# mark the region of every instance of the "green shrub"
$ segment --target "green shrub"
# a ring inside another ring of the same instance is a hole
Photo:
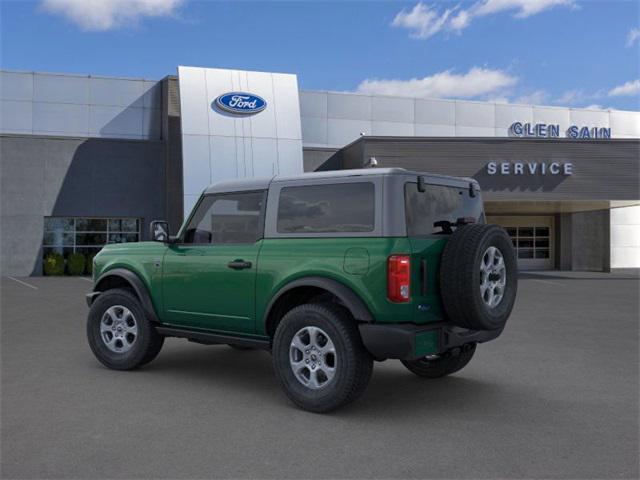
[[[67,258],[67,270],[70,275],[83,275],[85,268],[85,256],[81,253],[75,252],[77,253],[71,253]]]
[[[93,258],[94,258],[96,254],[94,253],[90,253],[86,255],[86,260],[85,273],[90,276],[92,275],[93,271]]]
[[[61,254],[54,253],[50,253],[45,256],[43,266],[44,274],[49,276],[58,275],[64,275],[64,259]]]

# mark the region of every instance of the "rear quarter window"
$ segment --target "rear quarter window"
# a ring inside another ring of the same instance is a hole
[[[426,185],[426,192],[418,192],[417,183],[406,183],[405,188],[405,205],[407,232],[408,236],[421,236],[430,235],[441,231],[440,227],[434,227],[434,223],[443,220],[455,223],[458,218],[465,217],[473,217],[477,223],[484,223],[483,205],[480,196],[470,197],[468,189],[439,185]]]
[[[348,183],[314,185],[287,187],[281,189],[278,205],[277,218],[277,233],[344,233],[373,232],[375,222],[375,191],[374,184],[370,182],[354,182]]]

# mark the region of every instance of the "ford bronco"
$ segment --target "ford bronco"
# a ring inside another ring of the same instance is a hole
[[[98,360],[111,369],[127,370],[142,366],[157,357],[166,337],[179,337],[203,344],[226,344],[238,349],[263,348],[272,353],[274,371],[287,396],[301,408],[326,413],[359,397],[368,385],[374,360],[399,359],[413,374],[432,379],[459,371],[472,359],[477,345],[500,336],[516,299],[517,269],[512,242],[502,227],[486,224],[478,182],[474,180],[393,169],[373,168],[221,182],[206,188],[176,236],[170,236],[167,222],[155,221],[150,225],[153,241],[106,245],[94,259],[94,291],[86,296],[89,310],[87,326],[88,343]]]

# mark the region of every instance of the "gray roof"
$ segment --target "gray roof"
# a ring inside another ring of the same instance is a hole
[[[410,171],[402,168],[370,168],[366,169],[336,170],[330,171],[310,172],[294,175],[278,175],[271,177],[264,177],[232,180],[219,182],[213,184],[204,190],[205,194],[239,191],[263,190],[268,188],[271,183],[290,182],[318,179],[337,178],[354,177],[358,176],[367,177],[395,175],[413,175],[426,177],[427,182],[431,179],[434,183],[445,182],[459,183],[461,182],[477,184],[477,181],[471,178],[466,178],[432,174],[425,172]]]

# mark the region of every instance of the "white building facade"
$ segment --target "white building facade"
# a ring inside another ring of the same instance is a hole
[[[552,189],[519,193],[516,182],[512,202],[507,189],[494,196],[488,192],[488,213],[514,229],[514,241],[535,242],[536,236],[519,235],[530,228],[546,234],[550,243],[561,227],[553,217],[569,212],[608,210],[608,268],[640,268],[640,194],[636,189],[640,154],[615,159],[618,145],[637,145],[640,138],[640,112],[583,109],[456,100],[396,97],[298,89],[297,75],[181,66],[177,75],[155,80],[7,71],[0,72],[0,138],[2,142],[3,206],[3,270],[8,274],[40,273],[39,259],[49,246],[67,252],[70,245],[43,246],[43,225],[51,218],[134,218],[141,225],[137,239],[145,239],[144,223],[170,213],[173,204],[181,203],[177,217],[189,210],[205,187],[218,180],[303,172],[328,166],[322,162],[338,158],[344,148],[361,138],[420,139],[508,142],[517,149],[520,140],[548,141],[555,146],[569,141],[588,149],[590,142],[612,152],[602,160],[614,170],[623,168],[632,183],[624,186],[624,195],[589,199],[582,193],[578,200],[559,200]],[[121,201],[107,197],[108,201],[76,186],[84,182],[100,186],[107,173],[99,174],[106,161],[140,187],[144,197],[127,197],[132,188],[122,189]],[[521,262],[540,268],[561,268],[548,251],[548,261],[524,257]],[[567,145],[558,154],[546,153],[538,162],[566,164]],[[235,94],[247,107],[246,111],[234,111],[230,94]],[[588,173],[590,166],[575,165],[574,177]],[[411,163],[426,171],[437,167],[428,160],[421,164]],[[160,195],[149,183],[157,173]],[[450,173],[459,174],[452,159]],[[158,195],[163,199],[151,201],[148,196]],[[76,238],[73,249],[81,249]],[[516,155],[507,161],[520,162]]]

